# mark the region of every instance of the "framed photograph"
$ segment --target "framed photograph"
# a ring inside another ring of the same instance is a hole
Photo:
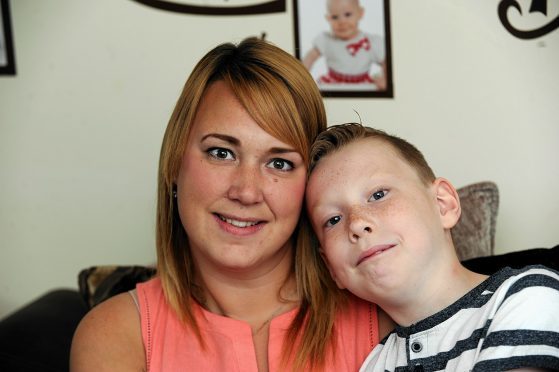
[[[393,98],[394,94],[392,71],[389,0],[321,0],[315,1],[293,0],[295,36],[295,55],[307,66],[324,97],[368,97]]]
[[[15,75],[15,64],[12,34],[11,29],[10,13],[9,8],[8,0],[0,0],[0,50],[0,75]]]

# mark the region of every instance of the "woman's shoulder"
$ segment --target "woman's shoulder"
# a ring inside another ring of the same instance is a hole
[[[369,330],[374,333],[373,342],[376,344],[395,328],[395,323],[382,309],[375,304],[348,293],[346,306],[342,310],[339,317],[343,319],[348,319],[351,321],[355,321],[362,326],[364,324],[369,324]]]
[[[372,331],[376,332],[377,316],[376,306],[373,304],[360,299],[348,293],[345,300],[336,313],[335,324],[342,334],[348,334],[352,333],[368,335]]]
[[[344,295],[346,295],[346,301],[342,313],[346,312],[350,310],[357,313],[376,313],[377,309],[375,304],[368,301],[362,299],[348,292]]]
[[[74,335],[71,348],[70,365],[72,371],[77,372],[114,370],[125,371],[136,371],[145,370],[145,358],[138,309],[130,293],[122,293],[111,298],[94,307],[81,321]]]

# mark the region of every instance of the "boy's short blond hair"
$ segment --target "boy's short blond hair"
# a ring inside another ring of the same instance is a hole
[[[361,139],[368,138],[381,140],[392,146],[401,157],[405,161],[415,170],[422,181],[427,185],[431,184],[436,178],[432,170],[425,159],[422,153],[413,145],[403,139],[380,130],[364,126],[358,123],[346,123],[329,127],[318,136],[311,147],[311,162],[309,168],[309,175],[321,159],[349,144]]]

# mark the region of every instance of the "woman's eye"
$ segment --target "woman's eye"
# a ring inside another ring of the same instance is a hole
[[[234,160],[234,156],[232,152],[229,150],[222,148],[209,148],[211,149],[207,150],[208,154],[213,157],[218,159],[229,160]]]
[[[374,192],[371,196],[369,200],[377,200],[381,199],[386,196],[386,194],[389,192],[386,190],[381,190]]]
[[[289,161],[282,159],[273,159],[266,165],[269,167],[278,170],[284,171],[288,171],[293,169],[293,163]]]
[[[331,227],[337,224],[341,220],[341,216],[335,216],[329,219],[328,219],[325,225],[327,227]]]

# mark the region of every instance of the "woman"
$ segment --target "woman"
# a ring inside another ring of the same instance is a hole
[[[238,45],[224,44],[213,49],[197,64],[186,83],[167,127],[162,146],[159,171],[157,226],[158,275],[155,279],[139,285],[134,293],[115,296],[92,310],[81,323],[74,337],[71,355],[71,370],[76,371],[130,370],[167,371],[183,370],[204,371],[240,370],[245,371],[311,370],[355,371],[379,338],[376,307],[352,298],[336,289],[312,241],[308,221],[301,215],[310,145],[319,132],[326,128],[326,118],[320,94],[312,78],[300,62],[284,51],[262,40],[248,38]]]

